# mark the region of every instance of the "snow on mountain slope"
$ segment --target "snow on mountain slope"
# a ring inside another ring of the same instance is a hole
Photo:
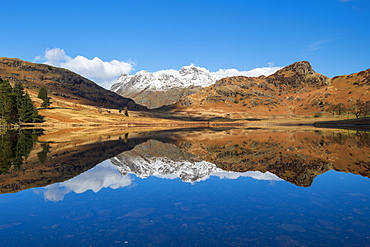
[[[194,66],[195,65],[191,65],[182,67],[179,71],[175,70],[163,70],[152,73],[145,71],[140,71],[133,75],[122,74],[117,80],[115,84],[112,85],[111,90],[115,92],[125,91],[130,90],[139,91],[146,90],[161,91],[165,91],[172,88],[185,88],[193,86],[207,87],[215,83],[218,78],[214,77],[207,69]]]

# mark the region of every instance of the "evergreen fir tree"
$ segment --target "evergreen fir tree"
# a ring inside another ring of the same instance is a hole
[[[28,93],[24,91],[24,88],[22,84],[18,82],[13,89],[13,93],[15,98],[15,105],[17,109],[18,122],[22,122],[31,123],[38,122],[39,118],[38,112],[31,99]]]
[[[31,99],[27,91],[22,99],[21,107],[19,113],[20,117],[20,121],[23,122],[33,123],[38,121],[39,119],[39,117],[38,112]]]
[[[10,82],[5,81],[0,77],[0,114],[1,122],[9,124],[9,123],[30,122],[35,122],[39,121],[40,117],[36,108],[27,92],[24,92],[24,86],[20,83],[16,83],[13,89],[9,83]]]
[[[24,89],[23,85],[19,82],[17,82],[14,87],[12,91],[13,91],[14,98],[14,102],[17,113],[17,118],[18,116],[17,122],[22,122],[22,117],[20,116],[21,112],[24,94]]]
[[[17,110],[15,106],[15,99],[14,95],[12,91],[12,88],[8,81],[4,81],[1,77],[0,80],[0,117],[4,122],[9,123],[16,123],[17,121]]]
[[[37,97],[43,100],[43,104],[42,102],[41,107],[46,107],[46,108],[50,106],[50,104],[51,104],[47,95],[47,91],[45,87],[41,87],[40,89]]]

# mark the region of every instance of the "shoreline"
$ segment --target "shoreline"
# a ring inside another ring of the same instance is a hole
[[[341,119],[330,117],[326,117],[321,120],[317,118],[304,118],[297,116],[296,118],[286,119],[270,119],[266,118],[262,119],[225,119],[221,121],[215,121],[214,119],[189,121],[177,119],[177,120],[151,117],[139,115],[130,117],[122,118],[123,117],[116,118],[115,115],[106,115],[99,119],[86,118],[81,121],[63,121],[50,118],[46,118],[44,122],[40,123],[25,123],[9,125],[0,125],[0,129],[17,129],[21,128],[34,129],[44,129],[87,128],[105,128],[109,129],[120,128],[147,128],[154,129],[189,128],[206,128],[229,127],[239,128],[250,127],[257,128],[272,127],[276,128],[283,127],[327,128],[361,130],[370,131],[370,117],[351,119]]]

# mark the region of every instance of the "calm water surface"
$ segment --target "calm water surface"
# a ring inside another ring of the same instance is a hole
[[[2,213],[0,217],[0,246],[370,246],[370,144],[368,134],[337,131],[301,131],[231,130],[195,130],[132,134],[96,141],[61,143],[41,141],[35,142],[30,141],[33,150],[26,152],[23,164],[14,165],[15,160],[2,159],[0,206]],[[19,147],[14,139],[12,144],[2,143],[3,147]]]

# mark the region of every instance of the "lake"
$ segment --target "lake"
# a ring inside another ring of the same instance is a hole
[[[79,129],[49,132],[41,130],[1,131],[0,176],[0,205],[2,212],[0,219],[0,246],[370,246],[370,133],[361,131],[321,129],[292,127],[283,129],[235,128],[202,128],[155,131],[125,130],[113,135],[96,131]]]

